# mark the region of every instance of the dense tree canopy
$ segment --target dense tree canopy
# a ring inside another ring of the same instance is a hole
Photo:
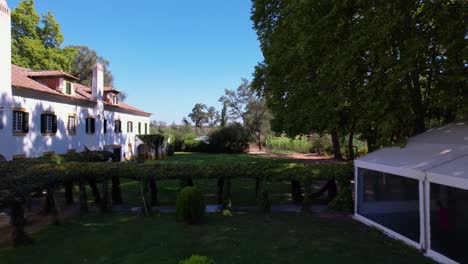
[[[350,145],[354,135],[359,135],[366,139],[371,150],[384,145],[397,143],[428,128],[454,121],[466,112],[468,64],[467,32],[468,4],[463,0],[435,1],[316,0],[308,1],[274,0],[253,0],[252,17],[265,59],[256,66],[253,87],[264,95],[275,118],[272,125],[276,130],[285,131],[292,135],[311,132],[330,133],[335,138],[350,135]]]
[[[59,25],[51,12],[40,16],[35,10],[33,0],[24,0],[11,12],[12,34],[12,63],[24,67],[36,70],[59,70],[70,71],[70,63],[75,54],[75,50],[67,47],[61,48],[64,38]]]
[[[76,50],[76,54],[73,59],[71,63],[71,74],[80,78],[80,83],[87,86],[91,86],[93,66],[97,63],[99,63],[103,66],[104,70],[104,78],[105,86],[113,86],[114,78],[111,71],[109,69],[110,62],[104,58],[98,55],[96,51],[86,46],[69,46],[73,49]]]
[[[24,0],[19,3],[17,8],[12,11],[12,62],[17,65],[35,70],[62,70],[80,78],[80,83],[87,86],[91,86],[92,74],[93,67],[97,62],[103,65],[104,69],[104,80],[106,86],[113,86],[114,78],[109,68],[109,61],[98,55],[96,51],[86,46],[69,46],[62,48],[64,38],[59,24],[55,19],[52,12],[48,12],[47,14],[39,15],[34,8],[34,0]],[[121,102],[127,97],[126,93],[121,92],[119,95]]]

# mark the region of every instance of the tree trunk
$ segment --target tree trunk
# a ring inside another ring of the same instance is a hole
[[[193,180],[192,177],[188,177],[186,180],[186,186],[194,186]]]
[[[334,179],[327,181],[327,183],[318,191],[310,195],[312,199],[313,198],[316,198],[322,196],[326,191],[327,193],[327,201],[329,202],[334,199],[337,194],[337,188],[336,183]]]
[[[193,179],[191,177],[188,177],[180,179],[180,189],[184,189],[182,188],[189,186],[194,186]]]
[[[223,205],[224,209],[230,209],[231,207],[231,179],[227,178],[229,179],[225,179],[224,183],[223,192]]]
[[[292,180],[291,183],[291,188],[292,200],[293,204],[294,204],[298,205],[302,203],[303,196],[302,195],[301,183],[300,182],[296,180]]]
[[[151,206],[157,206],[159,205],[158,194],[158,189],[156,180],[153,178],[152,177],[149,181],[150,194],[151,198]]]
[[[261,180],[260,185],[259,197],[257,200],[258,206],[262,213],[269,216],[269,215],[271,211],[271,201],[270,203],[267,181],[264,179]]]
[[[260,185],[260,180],[261,179],[257,178],[255,180],[255,197],[257,198],[259,197]]]
[[[86,189],[85,185],[84,180],[80,179],[79,182],[79,191],[80,209],[80,213],[84,214],[89,212],[88,211],[87,198]]]
[[[375,151],[377,148],[377,136],[376,129],[370,128],[368,128],[369,131],[367,137],[366,135],[366,139],[368,151],[369,152]]]
[[[65,183],[65,196],[66,204],[69,205],[73,204],[74,203],[73,186],[73,181],[71,180],[66,180]]]
[[[224,183],[224,178],[218,178],[217,183],[217,202],[220,206],[221,205],[223,204],[223,200],[224,194],[223,195]]]
[[[53,188],[47,188],[46,191],[46,195],[41,213],[45,215],[54,214],[56,213],[56,208],[54,196],[54,192]]]
[[[13,246],[16,247],[22,245],[31,244],[32,240],[26,233],[24,229],[25,223],[26,225],[26,220],[24,216],[24,211],[23,206],[20,201],[15,200],[10,202],[10,214],[11,218],[10,223],[12,227],[11,235],[12,239]]]
[[[148,217],[151,213],[151,210],[150,199],[148,199],[148,180],[146,179],[142,179],[141,182],[141,188],[142,203],[143,205],[142,210]]]
[[[336,196],[338,192],[337,190],[337,186],[335,180],[331,180],[327,183],[328,187],[328,194],[327,198],[328,202],[332,201]]]
[[[101,212],[106,212],[110,211],[111,206],[110,206],[109,187],[109,181],[108,177],[104,177],[103,179],[102,186],[102,198],[100,202],[100,206]]]
[[[337,132],[332,132],[331,135],[333,147],[334,159],[341,160],[343,160],[343,156],[342,155],[340,146],[339,137]]]
[[[112,203],[115,205],[119,205],[123,203],[121,187],[120,182],[120,178],[116,176],[113,176],[112,179]]]
[[[92,193],[94,197],[94,202],[97,206],[98,205],[101,203],[101,199],[98,187],[97,188],[97,184],[96,179],[90,179],[89,181],[89,185],[92,191]]]
[[[262,150],[261,135],[260,133],[258,137],[257,136],[258,145],[260,152]]]
[[[349,155],[348,156],[348,160],[354,160],[355,156],[353,142],[354,134],[352,131],[349,136],[348,145],[348,151]]]
[[[415,135],[421,133],[425,131],[425,111],[423,101],[422,94],[419,81],[419,74],[412,71],[412,76],[409,76],[409,72],[407,76],[408,79],[407,84],[410,91],[410,96],[412,100],[412,104],[411,106],[414,112],[414,118],[415,116],[414,125],[414,130],[413,134]],[[412,81],[410,78],[412,77]]]

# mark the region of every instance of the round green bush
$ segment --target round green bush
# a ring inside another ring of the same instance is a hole
[[[197,188],[191,186],[187,186],[181,190],[177,198],[176,205],[176,213],[178,218],[184,221],[189,224],[196,224],[200,222],[205,213],[205,201],[203,193]]]
[[[214,260],[211,259],[205,256],[193,255],[191,257],[186,259],[179,262],[179,264],[215,264]]]

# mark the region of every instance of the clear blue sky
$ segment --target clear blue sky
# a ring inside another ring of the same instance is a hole
[[[111,62],[110,68],[114,75],[116,87],[128,93],[128,103],[153,113],[152,120],[180,123],[182,117],[188,115],[195,103],[200,102],[220,108],[220,104],[217,100],[223,93],[225,88],[234,89],[239,85],[241,76],[251,80],[254,67],[263,58],[250,19],[251,0],[226,1],[222,0],[147,0],[143,1],[97,0],[63,1],[35,0],[36,9],[40,14],[51,10],[60,24],[65,38],[65,45],[88,45]],[[19,0],[7,0],[11,10],[18,5]]]

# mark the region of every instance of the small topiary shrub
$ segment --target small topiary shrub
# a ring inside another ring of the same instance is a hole
[[[197,188],[191,186],[187,186],[181,190],[177,198],[176,205],[176,210],[177,218],[182,220],[189,224],[196,224],[201,222],[201,220],[205,213],[205,201],[203,193]]]
[[[214,260],[207,257],[206,256],[192,255],[191,257],[186,259],[179,262],[179,264],[215,264]]]

